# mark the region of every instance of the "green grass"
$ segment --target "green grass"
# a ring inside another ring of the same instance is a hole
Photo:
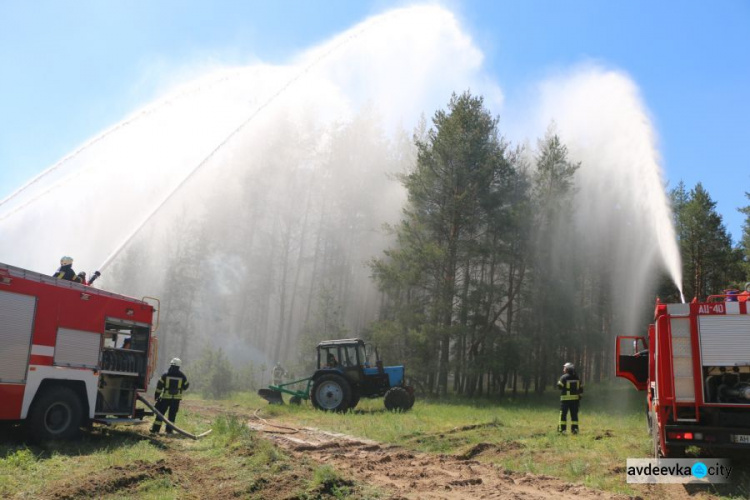
[[[165,499],[213,497],[267,498],[281,483],[286,491],[297,492],[300,498],[345,498],[349,487],[352,492],[363,491],[350,482],[319,476],[316,470],[317,464],[295,461],[271,443],[250,430],[243,419],[227,415],[219,416],[212,421],[200,414],[181,409],[177,424],[189,432],[198,433],[212,427],[213,433],[198,441],[174,436],[153,438],[148,432],[148,425],[110,428],[95,426],[93,432],[84,432],[80,440],[73,442],[51,442],[35,445],[25,443],[20,436],[20,427],[5,428],[0,440],[0,498],[78,497],[85,496],[108,499]]]

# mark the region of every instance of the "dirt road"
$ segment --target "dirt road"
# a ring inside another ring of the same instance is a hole
[[[304,427],[296,427],[260,417],[257,412],[249,414],[239,411],[238,416],[247,417],[249,426],[294,456],[330,465],[352,480],[369,484],[392,495],[394,499],[529,499],[623,499],[628,498],[590,489],[581,485],[571,484],[556,478],[506,471],[492,464],[484,463],[474,459],[480,454],[490,451],[486,445],[479,445],[461,456],[435,455],[410,451],[400,447],[387,445],[350,436]],[[226,412],[226,408],[214,408],[208,403],[191,401],[194,410],[211,413],[218,411]]]

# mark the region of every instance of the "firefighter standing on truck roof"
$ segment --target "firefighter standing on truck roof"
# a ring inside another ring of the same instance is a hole
[[[160,413],[164,414],[168,411],[167,417],[170,422],[175,423],[178,410],[183,391],[189,389],[189,383],[186,376],[180,370],[181,360],[178,358],[172,358],[169,369],[160,378],[155,392],[156,408]],[[158,415],[150,430],[151,433],[159,433],[162,420]],[[167,423],[166,434],[172,434],[173,428]]]
[[[60,267],[53,275],[54,278],[72,281],[76,281],[76,273],[72,270],[73,258],[68,256],[63,256],[60,260]]]
[[[570,410],[571,420],[571,432],[577,435],[579,430],[578,421],[578,412],[580,399],[583,392],[583,387],[572,363],[566,363],[563,367],[563,374],[556,385],[561,389],[560,418],[557,432],[566,433],[567,414]]]

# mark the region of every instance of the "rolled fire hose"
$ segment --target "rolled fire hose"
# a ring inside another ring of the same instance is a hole
[[[174,424],[170,421],[160,412],[147,400],[139,393],[137,396],[139,400],[145,404],[149,408],[165,422],[179,433],[183,435],[192,439],[196,440],[207,435],[212,432],[212,428],[202,434],[195,435],[181,429]]]

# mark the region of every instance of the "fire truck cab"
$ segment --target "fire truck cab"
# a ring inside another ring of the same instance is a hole
[[[146,390],[153,371],[156,354],[156,343],[152,330],[155,308],[147,302],[0,263],[0,402],[0,420],[25,421],[32,436],[38,440],[73,438],[82,426],[95,421],[103,423],[130,422],[143,417],[144,412],[135,408],[137,393]]]
[[[646,409],[648,425],[651,432],[655,457],[681,457],[688,446],[695,446],[703,449],[750,448],[750,304],[747,300],[749,293],[731,294],[711,296],[704,302],[670,304],[656,303],[654,324],[650,325],[647,337],[618,336],[616,347],[616,375],[630,381],[637,389],[646,391]]]

